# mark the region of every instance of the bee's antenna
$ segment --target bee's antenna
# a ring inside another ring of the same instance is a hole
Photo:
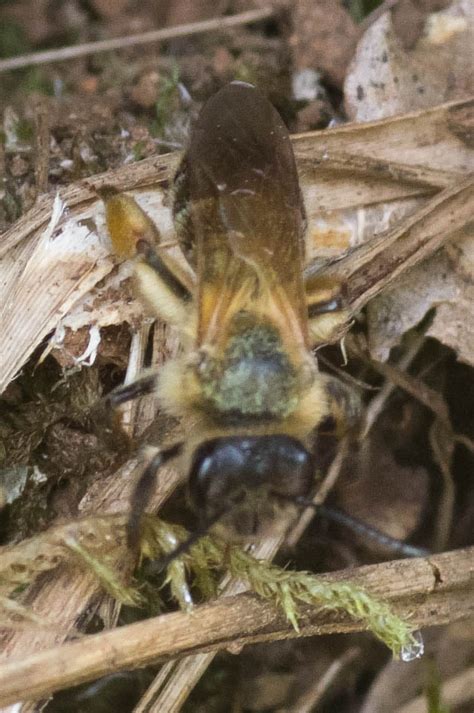
[[[326,518],[344,526],[359,534],[366,536],[383,546],[391,550],[396,553],[406,557],[426,557],[432,553],[424,548],[411,545],[390,536],[376,528],[352,516],[337,508],[315,503],[310,499],[302,497],[286,497],[279,494],[276,496],[290,501],[304,508],[308,507],[313,509],[319,514]]]

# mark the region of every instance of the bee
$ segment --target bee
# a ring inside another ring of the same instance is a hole
[[[110,192],[105,198],[107,226],[117,255],[135,256],[135,281],[139,295],[153,314],[180,329],[184,353],[164,366],[158,374],[150,373],[114,391],[108,399],[113,406],[154,391],[163,410],[185,423],[186,439],[157,451],[137,482],[132,498],[128,532],[130,545],[138,544],[141,518],[160,466],[174,458],[187,480],[188,497],[200,520],[201,530],[220,529],[238,539],[277,533],[287,519],[279,517],[279,511],[297,507],[297,502],[309,498],[316,484],[318,434],[322,430],[338,435],[354,427],[360,413],[357,396],[341,382],[320,372],[313,351],[335,324],[346,320],[342,286],[316,280],[304,284],[305,210],[289,134],[278,112],[258,89],[244,82],[231,82],[206,102],[191,134],[190,143],[174,179],[174,219],[178,243],[193,272],[194,279],[161,248],[159,230],[131,197]]]

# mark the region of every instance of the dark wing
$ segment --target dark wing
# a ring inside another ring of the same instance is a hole
[[[196,248],[199,291],[198,344],[216,345],[225,337],[226,329],[235,314],[242,309],[250,309],[276,322],[292,343],[307,344],[307,323],[305,297],[302,279],[304,211],[293,153],[288,133],[278,113],[259,90],[248,84],[235,81],[222,89],[206,103],[194,128],[185,161],[187,186],[190,203],[190,216]]]

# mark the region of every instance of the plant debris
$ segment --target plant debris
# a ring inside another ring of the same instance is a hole
[[[332,472],[333,443],[318,462],[318,498],[411,545],[440,553],[473,545],[474,340],[473,335],[473,114],[471,56],[474,17],[468,0],[349,0],[329,2],[242,0],[156,3],[152,0],[71,0],[62,2],[6,1],[0,7],[0,470],[0,672],[30,655],[115,627],[118,634],[139,617],[190,616],[182,630],[203,634],[190,609],[237,627],[221,652],[186,649],[184,659],[110,675],[54,695],[44,708],[49,713],[101,710],[145,711],[145,696],[159,712],[220,713],[231,705],[236,711],[368,713],[432,709],[462,713],[472,710],[472,633],[466,621],[423,630],[427,656],[408,664],[390,659],[381,639],[399,656],[412,635],[412,622],[428,597],[435,621],[449,621],[448,611],[469,610],[468,585],[456,593],[437,579],[436,554],[424,574],[415,562],[386,562],[394,555],[382,545],[322,516],[308,517],[286,541],[257,544],[258,565],[250,553],[206,537],[151,579],[146,563],[167,556],[197,524],[188,505],[180,472],[164,467],[151,500],[144,527],[139,566],[125,548],[126,513],[133,485],[149,455],[143,445],[173,442],[182,427],[162,413],[153,394],[122,408],[113,418],[105,411],[101,397],[145,368],[158,368],[181,349],[173,329],[150,319],[133,295],[132,264],[112,256],[100,192],[110,186],[133,197],[156,224],[170,253],[195,280],[174,239],[169,186],[192,124],[204,101],[227,82],[237,79],[262,87],[296,137],[292,137],[307,212],[306,277],[317,280],[320,269],[345,280],[352,329],[335,332],[333,342],[317,351],[321,370],[337,374],[359,392],[369,419],[363,438],[340,451]],[[400,619],[391,617],[382,587],[368,598],[351,576],[365,564],[390,567],[400,592],[405,583],[394,572],[413,565],[430,592],[419,591]],[[293,626],[291,639],[258,643],[240,648],[247,634],[255,601],[262,617],[277,617],[280,609]],[[308,613],[327,606],[336,622],[340,605],[364,623],[347,635],[307,637]],[[209,30],[138,45],[126,44],[129,36],[210,19]],[[2,72],[2,60],[47,51],[51,62]],[[225,25],[233,14],[257,11],[250,24]],[[225,613],[238,601],[246,602],[235,623]],[[105,41],[117,49],[96,53],[90,43]],[[57,61],[56,50],[78,50],[78,56]],[[247,586],[273,605],[241,593]]]

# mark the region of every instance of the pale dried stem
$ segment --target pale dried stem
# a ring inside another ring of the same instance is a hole
[[[379,392],[371,401],[365,413],[365,428],[361,438],[365,439],[384,408],[386,403],[397,386],[392,380],[387,379],[384,385]],[[419,336],[411,343],[406,351],[399,360],[397,367],[400,371],[406,371],[416,357],[425,341],[424,336]]]
[[[342,466],[347,455],[349,446],[349,442],[347,438],[343,438],[340,443],[337,452],[321,485],[314,497],[313,502],[318,505],[323,503],[336,483],[341,471]],[[298,522],[292,530],[287,539],[287,546],[294,547],[301,537],[315,515],[315,510],[312,508],[306,508],[303,512]]]
[[[94,42],[85,43],[77,45],[17,56],[0,61],[0,72],[4,72],[31,66],[73,59],[112,50],[121,50],[126,48],[208,32],[223,30],[240,25],[248,24],[268,19],[274,15],[274,10],[270,7],[264,7],[259,9],[249,11],[226,17],[220,17],[193,23],[189,23],[143,33]]]
[[[197,675],[196,668],[196,661],[200,655],[204,660],[203,674],[209,665],[208,658],[210,657],[211,662],[213,658],[213,654],[202,654],[185,658],[181,660],[172,660],[162,666],[160,670],[139,701],[137,705],[133,708],[133,713],[151,713],[156,710],[155,703],[160,693],[171,679],[173,674],[178,675],[179,668],[191,660],[193,667],[193,672],[191,678],[192,682]]]
[[[218,652],[214,651],[205,653],[198,653],[180,660],[171,661],[163,667],[163,678],[159,675],[150,687],[145,696],[150,692],[147,705],[140,701],[133,713],[166,713],[179,713],[194,687],[207,670]],[[152,699],[151,692],[154,694]]]
[[[143,369],[144,361],[151,325],[150,321],[144,321],[132,335],[125,380],[124,383],[129,383],[137,378]],[[131,438],[133,438],[135,431],[142,428],[142,412],[138,411],[139,401],[135,400],[124,404],[121,408],[121,426],[125,433]],[[110,629],[117,625],[121,609],[121,603],[109,597],[104,597],[100,606],[99,615],[104,623],[105,628]],[[21,713],[28,713],[24,706]]]
[[[141,667],[173,657],[218,650],[231,646],[301,636],[360,631],[364,626],[341,612],[329,612],[309,606],[302,608],[301,632],[297,634],[284,617],[274,606],[255,595],[242,594],[197,607],[192,614],[180,612],[161,616],[89,637],[7,663],[0,670],[0,706],[19,700],[44,697],[60,689],[131,667]],[[351,571],[351,581],[377,597],[383,596],[398,616],[410,619],[413,625],[419,627],[443,624],[467,618],[474,612],[474,547],[427,558],[396,561],[358,568]],[[347,570],[320,577],[327,581],[344,581],[347,577]]]
[[[124,383],[125,384],[135,381],[143,369],[144,359],[151,326],[151,322],[145,321],[137,330],[133,332],[130,347],[128,363]],[[124,404],[120,407],[121,417],[121,426],[125,432],[132,438],[137,427],[136,420],[138,409],[138,400],[132,400]]]
[[[422,188],[424,187],[427,193],[435,193],[437,189],[445,188],[454,183],[461,177],[455,172],[432,169],[422,166],[412,166],[394,161],[385,161],[365,156],[361,156],[342,151],[331,150],[319,152],[313,150],[307,155],[301,150],[299,154],[301,167],[303,171],[307,169],[311,171],[324,169],[329,167],[333,170],[351,174],[356,177],[370,177],[383,180],[388,178]],[[300,134],[299,137],[304,137],[308,134]]]

